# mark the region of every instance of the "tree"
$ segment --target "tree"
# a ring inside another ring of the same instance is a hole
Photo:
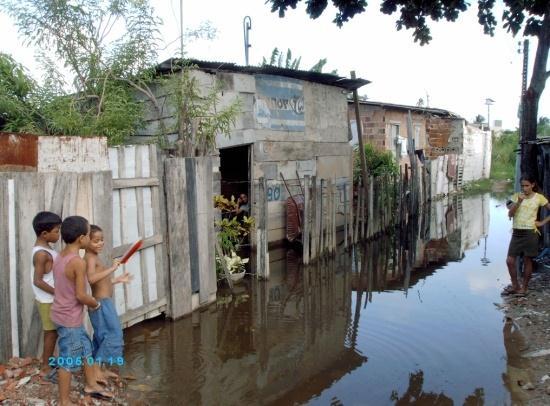
[[[35,110],[33,103],[32,96],[36,88],[36,84],[32,78],[28,75],[23,66],[18,63],[10,56],[0,52],[0,130],[11,131],[32,131]]]
[[[521,31],[524,36],[533,36],[537,38],[538,44],[529,86],[522,98],[522,106],[520,120],[520,131],[522,139],[522,150],[521,169],[523,173],[537,173],[535,152],[534,148],[526,143],[536,139],[537,127],[538,104],[550,74],[546,69],[550,47],[550,0],[503,0],[505,8],[502,18],[504,28],[515,36]],[[432,39],[427,19],[435,21],[444,20],[454,22],[462,12],[466,11],[470,4],[467,0],[382,0],[381,11],[389,15],[399,12],[396,26],[397,30],[412,29],[414,40],[422,45],[427,44]],[[358,14],[364,12],[367,6],[367,0],[333,0],[337,12],[333,22],[340,26]],[[485,34],[493,35],[497,22],[494,12],[495,0],[477,0],[478,8],[478,20]],[[278,12],[280,17],[284,17],[285,13],[289,7],[295,9],[300,0],[267,0],[271,5],[272,12]],[[320,16],[325,10],[328,4],[327,0],[307,0],[306,12],[314,19]]]
[[[284,68],[289,69],[299,70],[301,61],[301,57],[296,58],[292,59],[292,53],[290,49],[287,49],[285,61],[283,64],[283,57],[284,53],[280,51],[276,46],[272,52],[268,62],[267,58],[263,57],[261,66],[272,66]],[[312,72],[322,73],[322,71],[327,62],[327,58],[322,58],[314,65],[308,70]],[[333,70],[329,74],[338,75],[337,70]]]
[[[475,118],[474,121],[475,124],[481,124],[485,123],[485,117],[481,115],[478,114]]]
[[[42,49],[48,49],[52,52],[40,55],[47,75],[44,85],[36,90],[42,120],[40,128],[43,133],[55,135],[107,135],[110,144],[119,144],[143,125],[144,101],[150,104],[159,126],[158,135],[159,143],[165,147],[168,133],[177,133],[179,137],[178,151],[192,156],[208,153],[214,145],[217,133],[228,134],[238,112],[238,101],[229,104],[222,110],[216,111],[219,86],[205,96],[198,91],[197,83],[188,72],[193,67],[183,63],[166,77],[158,75],[155,68],[157,61],[157,38],[160,21],[154,14],[148,0],[0,0],[0,8],[10,15],[27,43]],[[210,37],[215,31],[210,25],[204,24],[195,30],[188,30],[185,38]],[[72,75],[72,83],[67,84],[55,61],[59,61]],[[171,128],[165,121],[166,110],[177,115],[175,128]],[[171,92],[162,94],[170,105],[157,99],[157,91],[164,88]]]

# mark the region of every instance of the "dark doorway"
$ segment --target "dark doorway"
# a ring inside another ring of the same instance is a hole
[[[250,197],[250,145],[220,149],[220,162],[221,184],[221,194],[225,197],[229,199],[233,196],[237,199],[239,195],[243,193]]]

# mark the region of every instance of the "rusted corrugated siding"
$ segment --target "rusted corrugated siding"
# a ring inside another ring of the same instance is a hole
[[[38,151],[38,136],[27,134],[20,134],[0,132],[0,171],[37,171]]]

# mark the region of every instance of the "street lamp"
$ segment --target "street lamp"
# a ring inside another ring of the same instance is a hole
[[[487,116],[488,126],[488,130],[490,130],[490,106],[496,102],[494,100],[490,98],[486,98],[485,101],[486,106],[487,104]]]

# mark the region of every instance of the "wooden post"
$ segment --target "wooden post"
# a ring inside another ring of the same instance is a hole
[[[170,317],[174,319],[184,316],[192,311],[191,271],[189,255],[188,234],[188,216],[185,198],[187,194],[187,189],[185,161],[181,158],[174,158],[165,160],[165,184],[167,211],[170,215],[171,221],[168,222],[170,278]]]
[[[302,231],[303,253],[303,263],[307,265],[310,259],[310,220],[311,216],[310,213],[311,209],[310,196],[310,176],[305,174],[304,179],[304,205],[303,226]]]
[[[353,92],[353,96],[355,109],[356,121],[360,159],[362,176],[362,183],[364,187],[367,177],[367,170],[365,152],[363,140],[362,135],[362,130],[361,119],[360,115],[358,93],[356,88]],[[355,70],[350,72],[351,80],[356,78]]]
[[[311,206],[312,217],[311,222],[311,239],[310,260],[316,260],[318,256],[319,227],[319,209],[318,204],[320,203],[318,193],[319,188],[317,182],[317,177],[313,176],[311,181],[312,185],[312,190],[311,195],[312,199]]]
[[[269,279],[269,271],[268,250],[267,242],[268,236],[268,218],[267,185],[267,181],[264,177],[260,177],[258,185],[259,186],[258,201],[258,217],[257,240],[257,276],[264,279]]]
[[[355,211],[355,228],[353,232],[353,243],[356,245],[359,237],[359,220],[361,216],[361,203],[363,199],[363,196],[362,189],[358,189],[357,192],[357,208]]]
[[[367,198],[367,189],[368,183],[365,183],[363,189],[363,205],[361,213],[361,239],[364,240],[366,235],[366,228],[367,222],[366,218],[367,206],[368,203]]]
[[[343,193],[344,201],[344,247],[347,251],[348,245],[348,215],[349,211],[347,198],[348,194],[347,192],[348,186],[347,180],[344,185]]]
[[[332,252],[336,252],[336,232],[337,228],[336,219],[336,215],[338,211],[338,203],[340,194],[337,187],[336,186],[336,181],[335,181],[332,186],[333,195],[332,199],[334,203],[334,208],[332,212]]]
[[[319,247],[319,256],[323,255],[325,251],[324,249],[325,243],[325,225],[326,221],[324,217],[325,206],[326,204],[325,199],[323,199],[323,193],[324,195],[326,180],[321,178],[320,185],[320,210],[319,214],[320,220],[320,224]]]

